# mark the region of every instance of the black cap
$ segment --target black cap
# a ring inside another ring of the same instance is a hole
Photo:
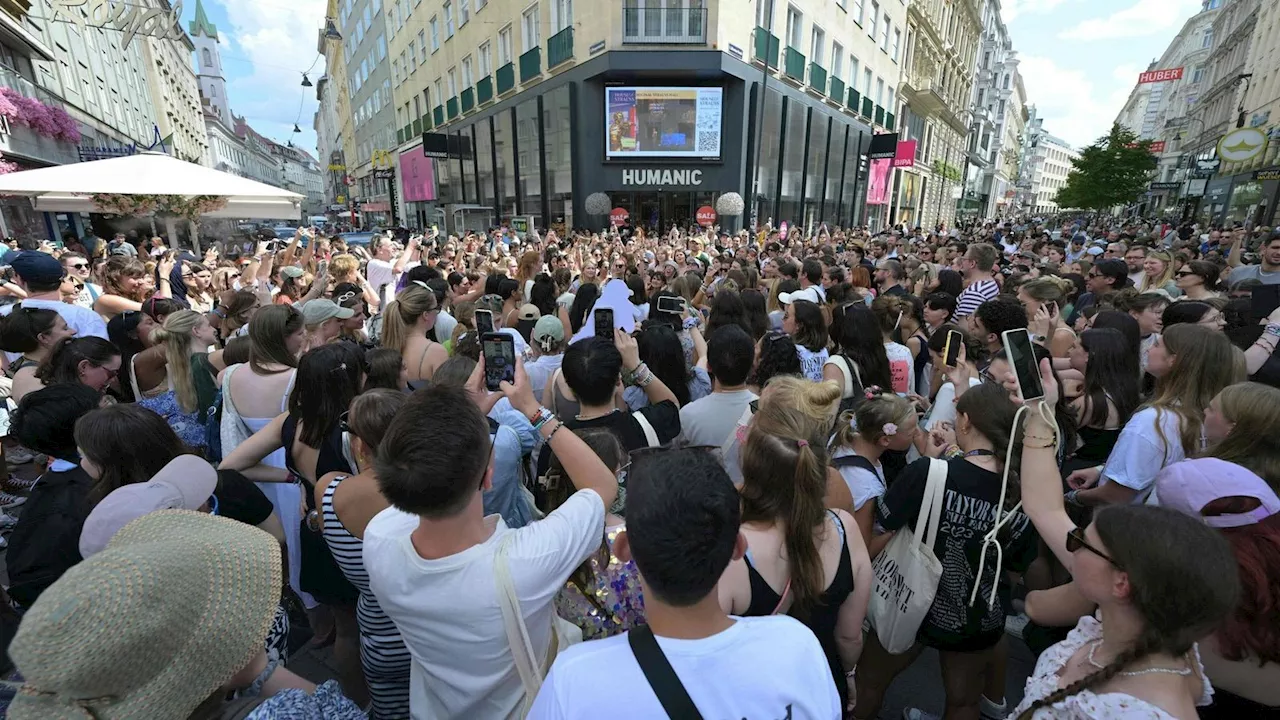
[[[65,270],[60,262],[50,254],[38,251],[24,251],[17,254],[9,263],[18,277],[25,282],[40,285],[46,285],[55,284],[61,281],[65,274]]]

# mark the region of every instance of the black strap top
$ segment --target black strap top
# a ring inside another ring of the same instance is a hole
[[[285,466],[292,474],[303,482],[307,489],[303,494],[308,510],[315,510],[314,494],[311,490],[317,480],[332,472],[352,474],[353,470],[348,464],[343,451],[343,434],[340,426],[337,422],[323,440],[319,450],[315,473],[316,477],[312,479],[297,469],[292,452],[293,444],[297,436],[297,428],[298,420],[291,414],[286,417],[282,427],[281,438],[285,454]]]

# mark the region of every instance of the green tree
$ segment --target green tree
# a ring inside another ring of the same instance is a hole
[[[1108,133],[1081,151],[1079,158],[1075,159],[1065,185],[1059,191],[1055,199],[1059,207],[1086,209],[1102,212],[1114,207],[1131,203],[1147,189],[1151,173],[1157,166],[1159,160],[1150,152],[1151,140],[1138,140],[1137,135],[1115,123]]]

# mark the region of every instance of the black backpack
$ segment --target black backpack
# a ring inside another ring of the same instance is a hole
[[[857,467],[868,471],[875,475],[879,476],[873,463],[868,459],[861,456],[851,454],[835,458],[831,462],[831,466],[837,469],[845,467]]]

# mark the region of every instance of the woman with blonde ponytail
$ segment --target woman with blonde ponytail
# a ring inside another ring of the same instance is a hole
[[[840,392],[834,383],[813,383],[783,378],[767,387],[740,449],[742,475],[742,532],[750,546],[744,558],[730,563],[719,585],[720,606],[729,615],[758,616],[783,613],[797,618],[812,630],[822,646],[843,705],[849,705],[852,674],[862,650],[862,623],[869,601],[872,578],[870,561],[853,516],[844,510],[827,510],[823,503],[829,481],[825,440]],[[811,391],[828,398],[829,412],[821,402],[799,396]]]
[[[204,314],[189,310],[180,310],[169,315],[162,326],[151,331],[151,340],[154,346],[162,347],[166,361],[169,391],[154,398],[141,400],[139,404],[156,412],[166,419],[184,443],[194,448],[202,448],[206,445],[205,420],[217,393],[215,373],[207,358],[209,349],[216,341],[216,333]]]
[[[436,369],[448,359],[448,353],[442,345],[427,338],[426,334],[434,325],[440,309],[434,292],[423,281],[413,281],[404,287],[384,310],[381,343],[382,347],[395,350],[400,353],[406,366],[409,386],[413,389],[419,388],[432,378]]]

